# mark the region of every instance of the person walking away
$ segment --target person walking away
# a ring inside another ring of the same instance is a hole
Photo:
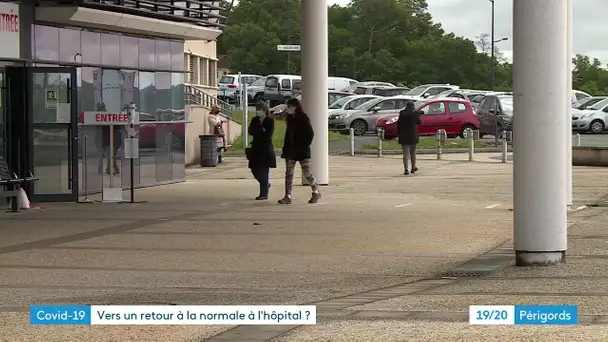
[[[297,162],[299,162],[304,176],[308,181],[312,189],[312,195],[308,203],[318,203],[321,197],[315,178],[311,171],[311,153],[310,146],[314,137],[314,132],[311,125],[309,117],[305,113],[299,100],[292,98],[287,103],[287,107],[286,130],[283,149],[281,157],[286,160],[285,183],[285,196],[277,202],[280,204],[290,204],[292,200],[292,191],[294,171]]]
[[[101,134],[101,151],[100,158],[98,166],[98,173],[102,174],[103,170],[104,160],[108,157],[108,161],[106,164],[106,168],[105,172],[110,175],[110,163],[113,164],[114,174],[120,174],[120,169],[118,163],[118,153],[122,145],[122,131],[120,126],[100,126]],[[114,131],[114,146],[113,155],[110,162],[110,128]]]
[[[269,110],[267,105],[259,102],[256,106],[256,115],[250,122],[248,129],[249,134],[252,138],[251,146],[248,153],[248,165],[254,177],[259,182],[260,191],[256,200],[267,200],[270,186],[269,180],[270,168],[276,168],[276,158],[272,139],[274,132],[274,119],[269,116]]]
[[[218,163],[222,163],[223,152],[226,151],[226,138],[225,133],[223,129],[223,123],[220,116],[220,110],[218,106],[214,105],[211,109],[209,113],[208,119],[209,129],[209,134],[218,136],[217,144],[218,158]]]
[[[416,166],[416,147],[419,142],[418,127],[421,123],[420,112],[416,111],[414,102],[407,102],[406,107],[400,112],[397,124],[398,134],[398,143],[402,146],[403,154],[404,175],[408,175],[410,173],[408,164],[411,160],[411,173],[414,174],[419,170]]]

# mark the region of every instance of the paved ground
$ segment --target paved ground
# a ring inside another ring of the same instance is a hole
[[[218,169],[188,169],[189,183],[138,190],[138,198],[149,202],[140,204],[43,204],[40,208],[17,214],[0,213],[0,317],[0,341],[202,341],[255,341],[273,339],[282,341],[400,341],[534,339],[601,341],[608,339],[608,312],[604,226],[607,213],[603,208],[583,209],[585,205],[605,196],[608,179],[603,168],[575,168],[575,209],[571,216],[569,263],[555,268],[522,270],[507,266],[513,260],[509,243],[512,233],[511,190],[511,165],[496,162],[491,154],[477,155],[477,162],[466,162],[467,155],[451,154],[438,162],[432,155],[420,157],[420,175],[403,177],[399,156],[375,157],[331,157],[331,185],[323,188],[323,203],[316,205],[306,204],[310,189],[297,186],[293,206],[279,206],[274,202],[282,196],[282,167],[272,172],[271,202],[253,202],[257,189],[241,158],[231,158]],[[208,326],[174,327],[29,327],[27,309],[29,305],[55,303],[120,304],[271,304],[318,303],[319,325],[311,327],[242,327]],[[522,303],[578,303],[586,323],[598,323],[571,328],[469,327],[464,321],[468,304],[518,304]],[[438,280],[437,275],[448,271],[476,272],[480,269],[498,270],[484,277]]]

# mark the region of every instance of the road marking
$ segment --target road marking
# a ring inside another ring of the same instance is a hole
[[[495,208],[501,205],[502,204],[494,204],[492,205],[486,206],[485,209],[490,209]]]
[[[396,205],[395,204],[395,208],[401,208],[406,207],[414,204],[412,203],[404,203],[406,204]]]

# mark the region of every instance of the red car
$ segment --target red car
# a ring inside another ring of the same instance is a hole
[[[449,137],[459,136],[464,138],[464,133],[467,128],[475,130],[479,129],[479,121],[477,116],[469,101],[460,99],[432,99],[416,102],[416,109],[422,112],[421,119],[421,124],[418,128],[419,135],[424,136],[435,135],[438,130],[444,129]],[[377,124],[377,128],[383,128],[385,133],[385,138],[389,140],[398,136],[397,126],[398,114],[391,114],[378,119]]]

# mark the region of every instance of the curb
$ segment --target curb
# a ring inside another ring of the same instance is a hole
[[[442,154],[447,154],[468,153],[468,148],[442,148]],[[473,151],[476,153],[498,153],[502,152],[502,149],[498,148],[478,148]],[[377,155],[378,151],[376,150],[355,150],[355,155]],[[438,150],[434,149],[418,149],[416,154],[436,154]],[[403,152],[400,150],[382,150],[382,154],[389,155],[401,155]],[[232,151],[234,152],[225,152],[223,155],[227,157],[241,156],[245,155],[244,151],[240,152]],[[350,155],[350,151],[330,151],[328,155]],[[507,152],[512,153],[512,148],[509,148]],[[275,150],[275,153],[281,153],[281,150]]]

